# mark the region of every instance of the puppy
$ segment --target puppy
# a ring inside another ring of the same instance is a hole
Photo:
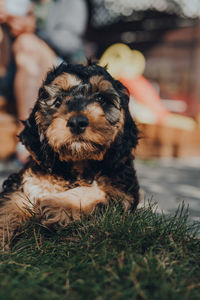
[[[98,205],[107,205],[111,201],[121,201],[126,209],[135,209],[139,201],[139,187],[133,164],[132,150],[136,147],[138,140],[138,130],[129,113],[128,107],[129,97],[128,91],[121,83],[110,76],[105,69],[95,64],[91,64],[87,66],[78,65],[63,64],[49,72],[38,94],[38,99],[29,118],[24,123],[24,129],[20,135],[20,139],[30,153],[30,160],[27,164],[19,173],[10,175],[3,185],[3,191],[0,196],[1,200],[0,213],[0,239],[2,243],[8,242],[16,230],[19,230],[21,224],[34,215],[45,227],[58,226],[65,227],[72,220],[78,220],[82,216],[92,214]]]

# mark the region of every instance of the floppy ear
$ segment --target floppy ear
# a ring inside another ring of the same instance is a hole
[[[138,143],[138,130],[136,125],[130,114],[128,106],[129,102],[129,93],[127,89],[118,81],[115,81],[115,87],[120,97],[121,104],[121,108],[123,109],[125,114],[124,123],[123,134],[121,131],[118,135],[108,151],[105,158],[108,164],[112,164],[112,166],[114,169],[121,164],[121,161],[125,158],[130,158],[133,148],[135,148]]]
[[[125,115],[124,132],[124,142],[126,145],[127,149],[131,152],[131,150],[137,146],[138,142],[138,130],[136,125],[133,119],[130,114],[128,106],[127,106],[125,110]]]
[[[19,137],[20,140],[25,146],[31,155],[34,160],[39,164],[42,162],[42,166],[49,169],[49,172],[52,168],[52,167],[54,159],[54,155],[53,151],[50,147],[45,140],[45,138],[39,134],[38,126],[36,122],[36,113],[38,110],[38,104],[37,102],[35,106],[32,111],[32,112],[29,117],[26,121],[23,121],[24,126],[25,126],[23,130],[20,134]]]
[[[119,95],[120,93],[121,107],[124,109],[125,113],[124,133],[123,141],[126,146],[127,150],[129,150],[131,153],[132,148],[135,148],[138,143],[138,130],[136,125],[133,119],[130,114],[129,110],[129,106],[130,94],[128,90],[121,82],[117,81],[116,82]]]

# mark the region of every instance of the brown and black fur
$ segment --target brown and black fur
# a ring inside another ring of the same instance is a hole
[[[129,95],[125,87],[118,81],[113,79],[104,68],[93,64],[87,66],[79,65],[69,65],[63,64],[49,72],[38,94],[38,99],[28,120],[24,122],[25,127],[19,138],[29,151],[31,156],[30,160],[27,164],[19,173],[11,175],[4,183],[1,195],[0,220],[0,238],[3,243],[7,241],[20,226],[24,222],[34,214],[44,226],[65,226],[73,219],[79,219],[81,215],[87,215],[92,213],[98,204],[107,205],[111,199],[122,201],[126,209],[135,209],[139,201],[139,187],[133,164],[132,150],[136,147],[138,140],[138,132],[136,126],[129,113],[128,107]]]

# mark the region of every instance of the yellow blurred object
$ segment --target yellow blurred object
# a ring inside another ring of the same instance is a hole
[[[103,67],[107,66],[107,71],[114,77],[117,79],[122,78],[132,79],[142,75],[144,71],[145,67],[145,59],[142,53],[136,50],[132,50],[126,45],[121,43],[117,43],[109,47],[103,54],[99,61],[99,64]]]
[[[143,124],[157,124],[157,117],[155,113],[148,107],[146,105],[142,104],[131,97],[130,99],[129,106],[129,110],[131,114],[131,116],[137,120],[139,122]],[[192,118],[175,114],[169,113],[165,118],[162,126],[190,131],[194,130],[197,126],[197,124]]]
[[[143,74],[145,67],[145,59],[143,55],[140,51],[134,50],[131,51],[131,55],[127,61],[127,62],[122,69],[122,77],[124,77],[128,79],[132,79],[140,76]]]
[[[191,131],[193,130],[197,127],[197,123],[191,118],[189,117],[183,116],[176,114],[169,114],[166,118],[164,124],[165,125],[169,127],[178,128],[176,129],[191,130]]]

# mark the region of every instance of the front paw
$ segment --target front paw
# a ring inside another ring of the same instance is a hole
[[[38,201],[37,202],[34,209],[36,219],[44,226],[48,228],[57,227],[65,227],[72,221],[73,217],[72,210],[61,207],[54,202],[53,200],[46,199],[42,199]]]

